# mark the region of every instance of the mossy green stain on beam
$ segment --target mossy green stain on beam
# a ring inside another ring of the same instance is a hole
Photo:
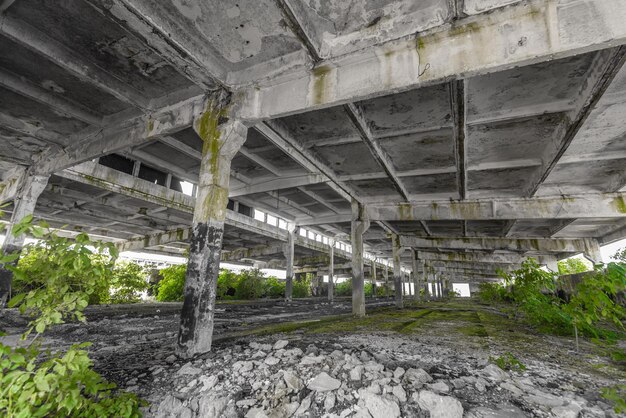
[[[619,212],[623,214],[626,214],[626,201],[623,196],[618,196],[613,199],[612,203],[613,205],[618,211]]]
[[[331,67],[324,65],[312,69],[312,74],[314,78],[312,88],[313,89],[312,93],[313,103],[314,105],[321,104],[327,101],[328,77],[331,70]]]

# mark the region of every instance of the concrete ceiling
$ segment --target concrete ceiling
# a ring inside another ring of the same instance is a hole
[[[60,175],[67,168],[111,153],[143,164],[144,172],[125,172],[134,177],[153,169],[176,180],[197,182],[202,144],[188,122],[177,124],[176,111],[205,92],[224,88],[245,99],[240,113],[252,126],[245,144],[232,162],[231,203],[255,207],[329,236],[349,237],[352,198],[363,204],[400,204],[581,195],[626,191],[626,73],[623,44],[626,40],[619,28],[626,12],[613,1],[585,0],[573,5],[565,0],[535,1],[493,0],[364,1],[306,0],[221,1],[65,0],[52,3],[41,0],[0,1],[0,174],[5,181],[17,166],[37,167],[46,162],[53,176],[37,207],[36,215],[56,225],[122,241],[189,226],[192,214]],[[381,257],[391,257],[390,233],[420,237],[597,239],[603,243],[626,236],[625,218],[604,216],[477,219],[469,215],[462,219],[393,219],[373,223],[365,236],[365,246]],[[139,119],[156,117],[161,111],[174,127],[154,140],[130,139],[102,145],[90,154],[76,151],[81,144],[103,143]],[[225,251],[264,246],[278,248],[282,240],[231,225],[226,229]],[[543,6],[555,8],[560,46],[543,42],[529,9],[544,13]],[[578,22],[583,14],[603,29],[591,33],[584,24],[574,32],[570,22]],[[178,253],[184,245],[176,241],[150,249]],[[486,31],[497,30],[510,45],[491,48],[489,42],[501,42]],[[324,254],[311,246],[298,249],[296,258]],[[376,61],[379,83],[369,83],[369,64]],[[525,36],[517,36],[516,16],[523,16]],[[462,46],[470,39],[472,48],[486,48],[479,54],[471,54]],[[280,260],[280,254],[257,256],[258,261]],[[428,47],[441,42],[438,56]],[[520,50],[537,48],[520,58]],[[68,160],[55,165],[59,154]],[[417,55],[417,67],[407,70]],[[403,258],[410,268],[410,253]]]

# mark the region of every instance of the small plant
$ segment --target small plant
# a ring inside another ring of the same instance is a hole
[[[221,269],[218,277],[216,298],[222,300],[230,300],[235,298],[236,291],[238,278],[238,275],[230,270]]]
[[[505,352],[502,356],[496,357],[489,357],[489,361],[504,370],[517,371],[522,371],[526,370],[526,366],[522,363],[510,352]]]
[[[614,411],[619,414],[626,413],[626,385],[622,384],[604,388],[601,391],[601,396],[614,404]]]
[[[506,299],[506,293],[507,291],[505,287],[499,283],[484,282],[479,284],[479,289],[478,294],[479,300],[483,303],[488,304],[492,304],[502,302]]]

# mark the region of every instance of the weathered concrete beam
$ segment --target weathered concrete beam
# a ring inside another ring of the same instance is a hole
[[[418,257],[420,260],[435,261],[447,261],[473,263],[501,263],[514,264],[521,263],[524,258],[523,256],[517,253],[481,253],[473,252],[469,253],[461,252],[448,252],[444,253],[438,252],[418,251]]]
[[[542,157],[544,164],[541,174],[531,185],[529,196],[534,196],[541,185],[548,177],[558,163],[560,159],[566,152],[572,142],[594,108],[611,84],[626,61],[626,47],[623,46],[612,50],[600,51],[591,67],[592,71],[579,93],[574,110],[570,111],[565,121],[561,123],[556,131],[557,141],[552,141]]]
[[[32,99],[40,103],[51,107],[54,112],[63,114],[89,124],[99,126],[102,122],[102,117],[96,114],[82,105],[69,101],[61,96],[56,95],[45,89],[11,73],[4,71],[0,71],[0,85],[21,95]]]
[[[93,84],[99,89],[112,95],[122,101],[142,109],[146,109],[150,106],[148,100],[135,89],[88,61],[78,54],[39,30],[7,15],[3,14],[0,18],[0,33],[15,42],[43,56],[84,81]]]
[[[429,261],[429,266],[454,269],[479,270],[491,269],[495,271],[495,269],[509,270],[516,268],[519,264],[497,263],[490,263],[464,262],[444,261],[436,260]]]
[[[209,46],[190,20],[186,20],[184,14],[177,14],[167,13],[166,9],[148,1],[136,0],[112,0],[103,5],[100,1],[88,0],[91,5],[105,16],[122,27],[130,29],[155,52],[171,64],[178,72],[206,90],[212,90],[221,85],[226,78],[226,73],[220,59]],[[197,10],[206,9],[197,4]],[[191,10],[193,6],[187,5]]]
[[[400,245],[403,247],[409,247],[423,249],[447,249],[470,250],[498,250],[524,252],[535,251],[546,253],[585,253],[593,259],[597,261],[601,261],[601,257],[598,242],[594,239],[587,238],[577,239],[522,239],[500,238],[435,238],[429,237],[423,238],[404,235],[400,237]]]
[[[312,174],[290,177],[285,177],[262,180],[230,191],[229,196],[234,197],[243,196],[251,194],[261,193],[299,187],[327,182],[328,180],[324,175],[316,173],[310,173]]]
[[[329,181],[328,185],[341,196],[350,201],[357,194],[347,185],[338,181],[336,174],[323,162],[298,142],[298,141],[291,137],[287,130],[283,127],[273,122],[268,122],[255,125],[255,129],[273,144],[288,155],[298,163],[311,172],[324,175]]]
[[[195,205],[195,198],[173,190],[151,183],[147,181],[101,165],[93,162],[85,162],[57,173],[58,176],[71,180],[90,185],[112,192],[135,198],[159,205],[179,210],[188,213],[192,213]]]
[[[377,139],[373,135],[368,124],[367,120],[364,116],[361,109],[353,103],[349,103],[344,106],[345,111],[355,127],[360,134],[363,141],[366,145],[374,158],[383,169],[396,190],[405,201],[409,201],[409,194],[403,183],[402,183],[390,158],[381,146]]]
[[[427,32],[414,31],[417,35],[379,45],[324,62],[312,69],[289,75],[266,85],[251,87],[240,93],[246,97],[238,113],[241,118],[249,120],[269,119],[319,108],[328,107],[437,83],[454,78],[464,78],[598,50],[626,43],[626,12],[620,0],[590,0],[573,2],[566,0],[537,0],[520,2],[482,14],[462,18],[450,25],[439,26]]]
[[[366,206],[369,217],[373,221],[449,220],[500,220],[523,219],[560,219],[583,218],[626,218],[626,193],[600,193],[594,194],[532,198],[488,199],[466,200],[462,201],[438,200],[429,202],[389,204],[381,203],[374,203]]]
[[[329,254],[328,271],[328,278],[329,276],[327,294],[329,303],[332,303],[334,299],[334,288],[335,284],[334,279],[334,259],[335,245],[335,241],[331,239],[329,242],[330,250]]]
[[[182,310],[177,345],[178,355],[187,358],[209,351],[211,347],[217,282],[227,208],[231,161],[247,138],[247,127],[237,120],[229,119],[228,108],[228,95],[223,92],[217,92],[212,95],[203,113],[193,121],[193,127],[203,142],[203,154],[195,204]]]
[[[346,223],[351,221],[351,214],[334,214],[336,215],[321,216],[317,216],[313,218],[309,219],[302,219],[298,218],[295,222],[300,226],[318,225],[340,223]]]
[[[191,126],[195,118],[207,109],[207,96],[198,96],[138,117],[132,118],[123,122],[107,126],[96,132],[91,132],[71,138],[69,145],[61,150],[51,149],[42,153],[34,162],[30,171],[38,175],[48,175],[83,162],[104,155],[143,144],[164,135],[167,135]]]

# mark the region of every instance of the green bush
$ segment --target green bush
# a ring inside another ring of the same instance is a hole
[[[235,289],[235,298],[240,300],[253,299],[258,299],[264,295],[264,275],[260,270],[256,269],[246,270],[239,273]]]
[[[186,264],[175,265],[159,270],[163,278],[158,285],[158,291],[156,297],[157,300],[161,302],[167,302],[182,301],[184,297],[184,287],[187,267]]]
[[[91,343],[84,343],[70,347],[65,353],[42,353],[37,338],[50,326],[63,323],[67,318],[85,321],[83,311],[92,295],[97,292],[99,283],[109,273],[117,253],[113,245],[90,241],[87,235],[81,233],[72,241],[31,225],[32,217],[26,217],[15,226],[14,231],[15,235],[28,232],[44,241],[29,245],[27,252],[31,258],[20,265],[27,268],[22,270],[19,263],[14,268],[8,265],[16,259],[16,254],[2,256],[0,262],[12,270],[25,293],[17,293],[9,302],[10,307],[19,306],[20,312],[33,318],[21,339],[27,340],[32,332],[36,333],[26,347],[12,347],[0,344],[0,415],[10,417],[113,416],[138,417],[141,403],[134,394],[115,390],[115,384],[108,382],[92,369],[93,364],[85,349]]]
[[[270,276],[265,281],[265,286],[264,295],[269,298],[285,298],[285,289],[286,285],[285,281],[279,281],[276,277]]]
[[[311,296],[311,284],[310,279],[307,278],[302,280],[294,280],[293,285],[292,294],[293,298],[303,298]]]
[[[484,303],[491,304],[505,301],[507,289],[503,285],[499,283],[488,282],[484,282],[479,284],[479,289],[477,294],[480,301]]]
[[[352,286],[351,279],[346,280],[346,281],[336,284],[335,289],[335,295],[338,296],[351,296],[352,294]]]
[[[364,283],[364,292],[366,297],[372,297],[373,295],[373,285],[371,282],[368,282]]]
[[[234,299],[235,297],[238,278],[238,275],[230,270],[226,269],[221,269],[218,277],[217,290],[216,295],[217,299],[224,300]]]
[[[110,282],[110,303],[120,304],[121,303],[136,303],[141,301],[140,293],[148,289],[147,275],[143,267],[136,263],[125,261],[116,263]]]

